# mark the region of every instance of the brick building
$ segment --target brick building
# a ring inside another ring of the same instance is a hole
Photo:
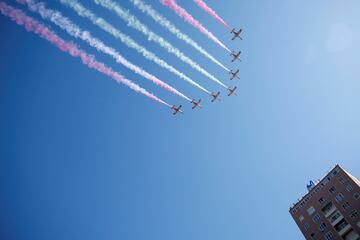
[[[336,165],[327,175],[315,184],[312,181],[308,187],[308,192],[296,203],[289,209],[290,213],[303,234],[307,240],[360,240],[360,181],[338,165]]]

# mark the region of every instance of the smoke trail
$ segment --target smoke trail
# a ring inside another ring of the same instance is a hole
[[[175,0],[160,0],[161,3],[166,6],[172,9],[173,10],[181,17],[190,24],[208,37],[216,43],[225,49],[229,52],[231,52],[226,46],[209,31],[204,27],[196,20],[192,17],[190,13],[189,13],[184,9],[177,4]]]
[[[42,24],[32,18],[28,16],[20,10],[12,7],[3,2],[0,2],[0,12],[4,15],[11,18],[15,22],[19,25],[23,25],[27,31],[35,33],[44,39],[48,41],[57,47],[62,51],[67,53],[74,57],[78,57],[83,61],[81,62],[89,67],[89,68],[94,69],[110,77],[119,83],[121,83],[127,86],[133,90],[144,95],[153,100],[157,102],[165,105],[169,107],[172,106],[145,90],[138,85],[125,78],[121,75],[110,68],[106,67],[103,63],[96,61],[94,57],[81,50],[76,46],[72,43],[66,42],[56,34],[48,28]]]
[[[222,24],[222,25],[231,30],[231,27],[212,9],[203,1],[201,0],[194,0],[194,1],[198,6],[204,10],[214,18]]]
[[[222,86],[226,88],[228,87],[219,80],[209,73],[195,62],[188,57],[178,49],[176,48],[170,43],[160,36],[153,32],[133,15],[131,15],[128,11],[124,10],[121,6],[111,0],[93,0],[98,4],[114,12],[122,19],[127,22],[128,26],[129,26],[141,32],[146,35],[149,41],[153,41],[157,43],[162,47],[179,58],[179,59],[188,64],[193,68],[212,80]]]
[[[184,80],[208,94],[211,92],[209,91],[170,65],[163,60],[158,57],[153,53],[148,50],[137,43],[130,37],[122,33],[117,29],[103,19],[97,16],[91,11],[87,9],[81,4],[75,0],[59,0],[61,3],[70,7],[80,16],[84,17],[88,19],[95,25],[112,35],[114,37],[118,39],[129,47],[134,49],[145,57],[145,58],[154,62],[160,66],[168,70],[179,77]]]
[[[157,85],[189,101],[192,101],[189,98],[175,89],[139,67],[129,62],[114,49],[107,46],[100,40],[93,37],[91,35],[88,31],[84,31],[75,24],[71,22],[72,21],[65,17],[60,12],[53,10],[47,9],[44,3],[36,3],[32,0],[15,0],[21,4],[26,4],[31,11],[39,13],[43,18],[51,21],[64,30],[70,35],[76,38],[79,38],[87,42],[87,43],[101,52],[107,54],[111,56],[119,63],[130,69],[136,73],[151,81]]]
[[[221,63],[211,55],[196,42],[187,35],[183,33],[171,23],[171,22],[161,15],[154,9],[152,7],[141,0],[130,0],[133,4],[135,6],[140,10],[149,16],[158,23],[162,26],[164,27],[172,33],[178,38],[184,41],[202,54],[213,62],[221,67],[228,72],[231,71],[227,68]]]

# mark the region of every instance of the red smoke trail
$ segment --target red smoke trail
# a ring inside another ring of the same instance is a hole
[[[204,1],[200,0],[194,0],[194,1],[198,6],[204,10],[218,21],[224,26],[229,29],[231,30],[231,27],[219,16],[218,15],[215,11],[210,8]]]
[[[225,49],[230,52],[230,50],[218,39],[209,31],[204,27],[196,20],[184,9],[177,4],[175,0],[160,0],[161,3],[166,6],[172,9],[173,10],[181,17],[190,24],[206,35],[212,40]]]
[[[91,33],[82,29],[75,24],[69,19],[63,16],[61,12],[53,10],[46,8],[45,3],[41,2],[37,2],[33,0],[16,0],[19,4],[27,5],[30,11],[39,13],[43,19],[47,19],[54,23],[58,26],[64,30],[70,35],[83,40],[102,53],[107,54],[113,57],[117,62],[130,69],[134,72],[153,82],[155,84],[165,89],[170,92],[179,96],[189,101],[192,101],[188,97],[174,88],[159,79],[155,76],[147,72],[140,67],[133,64],[126,59],[119,53],[114,49],[106,45],[100,40],[92,36]]]
[[[73,44],[65,41],[47,27],[30,17],[20,10],[12,7],[3,2],[0,2],[0,12],[4,15],[11,18],[15,22],[19,25],[23,25],[27,31],[36,33],[38,35],[58,47],[61,51],[69,53],[72,57],[79,57],[82,61],[82,63],[86,65],[90,68],[94,69],[110,77],[119,83],[121,83],[127,86],[133,90],[144,95],[153,100],[157,102],[165,105],[171,107],[172,106],[145,90],[138,85],[125,78],[121,75],[110,68],[105,66],[103,63],[96,61],[94,57],[79,49]]]

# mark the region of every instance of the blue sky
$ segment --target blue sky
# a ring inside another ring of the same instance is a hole
[[[55,26],[48,24],[65,39],[73,41],[105,63],[172,104],[184,104],[186,115],[173,117],[169,109],[157,104],[81,64],[79,60],[71,57],[0,15],[0,108],[1,112],[0,125],[0,233],[3,239],[127,239],[131,240],[144,239],[227,239],[304,239],[287,211],[292,203],[305,192],[307,180],[320,178],[337,162],[356,176],[360,176],[360,143],[359,75],[360,49],[359,2],[354,0],[344,2],[334,1],[206,1],[232,26],[245,28],[244,41],[230,42],[230,33],[191,1],[187,0],[180,3],[231,49],[243,51],[243,62],[231,65],[226,52],[202,35],[157,1],[151,1],[152,6],[188,34],[229,67],[240,67],[239,96],[231,98],[224,97],[222,102],[211,104],[210,98],[165,70],[144,59],[138,54],[57,2],[48,0],[48,6],[56,9],[118,50],[131,61],[157,76],[190,96],[204,99],[204,109],[192,112],[187,103],[155,86],[92,49],[82,42],[74,40]],[[82,1],[91,9],[148,48],[211,90],[222,89],[129,27],[112,13],[88,1]],[[219,78],[232,85],[226,73],[142,14],[127,1],[117,1],[150,26],[153,31],[167,39]],[[14,1],[5,1],[16,7]]]

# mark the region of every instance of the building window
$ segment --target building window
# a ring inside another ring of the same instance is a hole
[[[333,171],[333,176],[337,175],[337,174],[340,170],[341,169],[337,168]]]
[[[326,206],[322,208],[322,210],[325,215],[329,213],[333,208],[333,206],[332,202],[329,202]]]
[[[343,239],[350,240],[356,240],[360,239],[360,235],[356,232],[358,231],[351,230],[343,236]]]
[[[323,197],[321,197],[318,201],[321,205],[325,202],[325,198]]]
[[[342,177],[340,177],[339,180],[340,183],[345,184],[346,182],[346,180]]]
[[[316,240],[315,235],[315,233],[311,233],[311,235],[310,233],[311,239]]]
[[[327,232],[325,235],[325,239],[328,240],[332,240],[333,238],[334,237],[332,232]]]
[[[334,186],[330,188],[329,191],[330,193],[335,194],[336,192],[336,188]]]
[[[346,227],[347,227],[348,224],[346,220],[344,219],[342,220],[333,227],[339,232]]]
[[[347,185],[346,190],[349,192],[351,192],[353,189],[352,185],[348,184],[350,185]]]
[[[332,224],[338,219],[343,216],[341,214],[339,211],[336,211],[335,213],[330,216],[330,218],[328,218],[331,224]]]
[[[305,223],[304,225],[304,229],[307,231],[310,227],[310,224],[309,223]]]
[[[308,208],[307,211],[308,214],[311,215],[315,212],[315,208],[312,206]]]
[[[324,179],[321,184],[321,186],[325,186],[329,181],[331,179]]]
[[[300,222],[303,222],[304,220],[304,218],[302,214],[299,218]]]
[[[341,202],[344,198],[343,194],[340,193],[336,195],[335,198],[337,202]]]
[[[360,197],[359,192],[358,194],[357,192],[353,195],[356,200],[358,200]]]
[[[358,210],[353,210],[350,215],[350,217],[354,219],[358,218],[358,214],[359,215],[357,211]]]
[[[326,227],[326,224],[325,223],[321,223],[319,227],[319,229],[322,233],[325,229]]]
[[[316,223],[319,223],[320,222],[320,218],[321,219],[319,214],[317,214],[313,217],[313,221]]]
[[[349,210],[347,209],[351,208],[351,204],[349,202],[345,202],[342,206],[344,210]]]

